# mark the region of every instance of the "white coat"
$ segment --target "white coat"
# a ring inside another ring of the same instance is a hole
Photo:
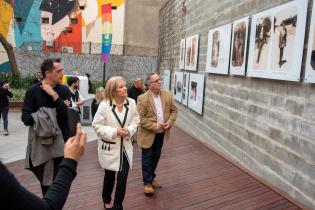
[[[98,154],[99,162],[102,168],[109,170],[116,171],[120,171],[122,166],[123,157],[123,153],[125,154],[129,163],[130,168],[132,167],[133,155],[133,147],[131,137],[136,133],[138,124],[140,120],[139,115],[136,108],[136,104],[134,100],[130,98],[127,98],[124,103],[125,113],[124,119],[121,123],[118,117],[116,105],[112,103],[112,101],[108,100],[101,102],[95,115],[92,124],[93,128],[97,134],[98,138]],[[129,136],[123,138],[117,135],[117,128],[127,128],[129,132]]]

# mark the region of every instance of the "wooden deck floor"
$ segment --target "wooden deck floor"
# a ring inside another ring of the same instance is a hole
[[[174,128],[172,132],[172,140],[164,145],[162,156],[157,171],[157,177],[163,186],[162,189],[157,190],[153,197],[148,197],[143,194],[143,189],[140,160],[140,149],[135,147],[134,167],[130,172],[128,179],[127,190],[124,205],[124,209],[129,210],[162,210],[184,209],[188,210],[213,209],[229,209],[233,210],[258,209],[265,210],[270,209],[274,210],[279,209],[299,209],[299,208],[260,182],[221,157],[177,128]],[[89,210],[103,209],[102,205],[101,195],[103,176],[103,171],[99,166],[97,156],[96,141],[88,143],[85,155],[80,161],[78,169],[78,174],[72,185],[70,193],[64,209]],[[40,191],[39,184],[33,175],[28,171],[23,169],[23,160],[8,164],[11,171],[15,173],[17,178],[25,186],[33,192],[40,195]]]

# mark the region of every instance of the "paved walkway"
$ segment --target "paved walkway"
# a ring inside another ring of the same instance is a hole
[[[8,117],[9,125],[9,129],[10,135],[8,136],[4,136],[3,131],[3,122],[1,118],[0,131],[0,160],[5,163],[9,163],[17,160],[24,159],[25,157],[27,143],[28,133],[28,127],[23,124],[20,118],[21,118],[21,112],[10,112]],[[96,140],[97,137],[92,127],[90,126],[83,126],[84,130],[87,132],[88,140],[89,141]]]

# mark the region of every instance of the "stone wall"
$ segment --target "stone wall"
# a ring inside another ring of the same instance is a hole
[[[36,71],[40,71],[40,65],[42,61],[46,58],[51,57],[60,57],[65,70],[65,74],[80,75],[85,75],[85,73],[90,73],[92,81],[102,81],[103,77],[103,65],[100,61],[100,55],[94,54],[84,54],[62,53],[48,53],[37,51],[23,51],[15,48],[15,54],[19,70],[23,76],[24,75],[35,74]],[[152,57],[144,56],[131,56],[115,55],[111,55],[111,60],[106,66],[106,80],[112,76],[123,76],[129,84],[137,77],[145,79],[148,74],[156,71],[157,58],[153,56]]]
[[[203,110],[203,115],[199,115],[178,102],[179,114],[176,125],[206,145],[231,159],[277,189],[295,199],[303,205],[315,209],[315,86],[301,82],[291,82],[236,76],[211,74],[205,73],[207,48],[207,37],[209,29],[231,22],[245,16],[254,14],[286,2],[285,0],[270,0],[266,1],[250,0],[234,1],[226,0],[186,0],[183,8],[183,0],[169,0],[160,11],[160,28],[158,66],[160,73],[166,68],[170,69],[173,75],[174,71],[178,71],[180,39],[195,34],[199,34],[198,74],[205,74],[205,86]],[[172,78],[171,86],[175,85]],[[306,24],[309,28],[309,18]],[[310,11],[311,0],[308,9]]]

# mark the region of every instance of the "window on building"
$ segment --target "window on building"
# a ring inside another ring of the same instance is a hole
[[[49,18],[47,17],[43,17],[41,18],[42,22],[41,20],[42,24],[49,24]]]
[[[84,5],[80,5],[79,8],[80,10],[84,10],[85,8],[85,6]]]
[[[70,23],[73,24],[77,24],[78,23],[78,19],[76,18],[70,18]]]
[[[110,7],[113,9],[111,10],[116,10],[118,8],[115,6]]]
[[[15,17],[15,21],[18,23],[22,22],[22,17]]]

